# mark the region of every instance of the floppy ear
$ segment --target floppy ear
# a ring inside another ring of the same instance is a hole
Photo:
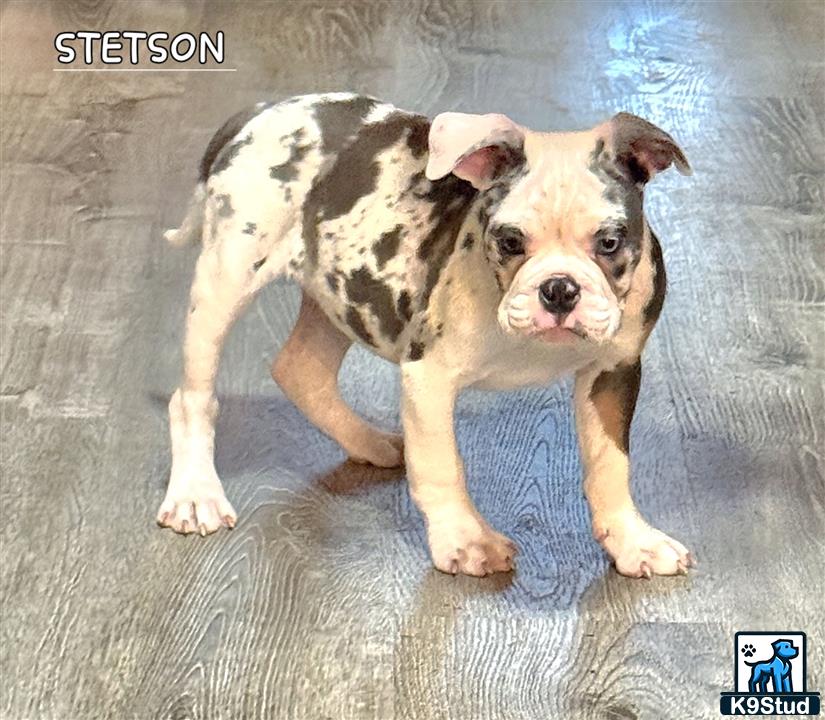
[[[665,170],[674,164],[679,172],[688,176],[693,172],[682,150],[670,135],[654,125],[639,117],[621,111],[609,121],[609,125],[613,148],[617,162],[634,182],[646,183],[658,173]]]
[[[485,189],[499,175],[514,165],[523,161],[524,129],[504,115],[498,114],[479,115],[450,112],[438,114],[433,121],[429,133],[429,156],[426,172],[427,179],[435,180],[452,173],[469,182],[478,189]]]

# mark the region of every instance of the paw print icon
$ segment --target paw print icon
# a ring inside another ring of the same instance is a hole
[[[750,658],[755,654],[755,647],[751,644],[746,644],[742,646],[741,650],[744,656]]]

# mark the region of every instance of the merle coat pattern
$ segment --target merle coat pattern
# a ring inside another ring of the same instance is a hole
[[[158,523],[182,533],[209,533],[237,522],[214,468],[215,379],[222,344],[231,325],[263,286],[279,275],[292,278],[304,288],[297,325],[272,366],[273,377],[310,420],[340,443],[352,459],[389,468],[406,461],[413,499],[425,517],[433,563],[443,571],[481,575],[513,568],[516,546],[487,523],[469,499],[453,431],[454,399],[464,387],[508,388],[548,382],[564,373],[575,373],[577,421],[594,532],[621,572],[633,576],[684,573],[693,560],[684,546],[648,524],[637,511],[629,490],[629,430],[641,377],[641,350],[663,306],[665,279],[661,248],[642,215],[644,183],[672,164],[688,173],[686,158],[669,135],[633,115],[621,114],[591,130],[578,133],[539,133],[520,126],[505,116],[444,113],[432,121],[368,97],[338,92],[260,104],[231,118],[210,142],[200,167],[200,179],[182,227],[166,233],[170,242],[202,241],[185,329],[183,382],[169,402],[173,463],[167,495],[158,513]],[[354,413],[337,393],[337,374],[345,353],[354,341],[401,365],[403,437],[376,429]]]

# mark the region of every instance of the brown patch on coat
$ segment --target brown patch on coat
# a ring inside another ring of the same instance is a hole
[[[653,281],[653,293],[643,311],[644,323],[650,330],[657,320],[661,312],[665,300],[667,283],[667,279],[661,246],[655,234],[649,231],[651,264],[654,272]]]
[[[612,370],[602,372],[595,380],[590,391],[590,399],[594,406],[607,436],[627,455],[629,448],[630,427],[634,413],[641,381],[641,363],[638,359],[634,364],[621,364]]]

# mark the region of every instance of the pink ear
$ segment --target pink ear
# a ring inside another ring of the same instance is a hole
[[[502,167],[507,157],[521,153],[524,141],[524,129],[502,114],[477,115],[449,112],[440,114],[433,120],[429,134],[429,156],[426,172],[427,179],[435,180],[452,173],[481,189],[488,186]]]

